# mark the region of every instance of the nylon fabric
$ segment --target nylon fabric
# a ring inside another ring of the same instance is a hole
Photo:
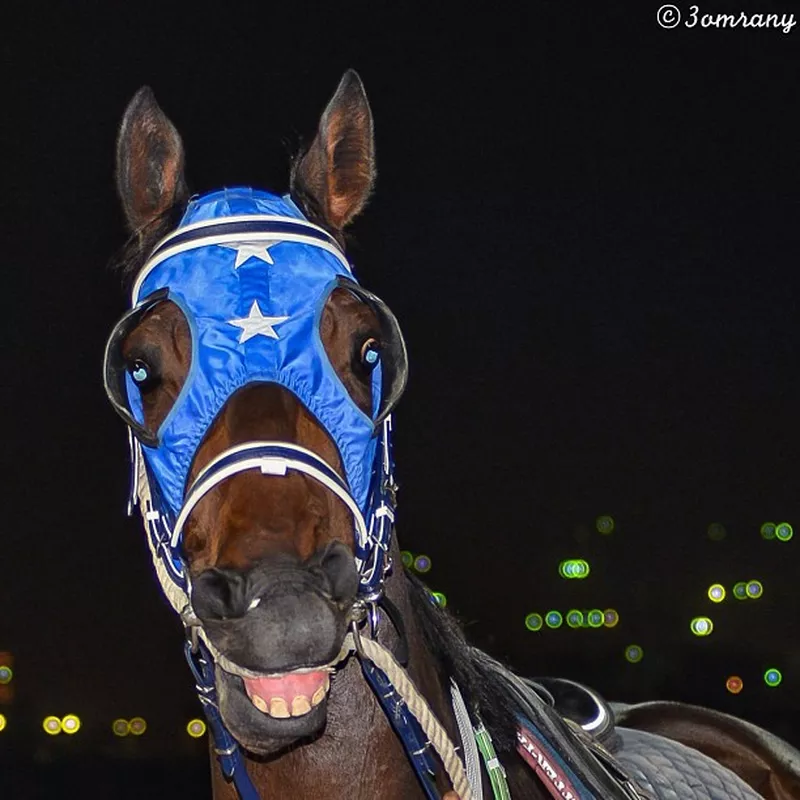
[[[353,279],[345,259],[315,244],[281,240],[279,233],[262,234],[263,253],[242,259],[236,241],[203,245],[175,253],[145,268],[134,292],[134,303],[145,300],[159,290],[168,289],[169,299],[178,305],[186,317],[192,335],[192,360],[189,374],[176,403],[158,431],[158,446],[143,446],[143,456],[160,487],[166,503],[176,515],[182,504],[188,471],[197,448],[225,402],[241,387],[256,382],[278,383],[294,394],[330,434],[339,451],[349,488],[359,507],[364,510],[376,448],[373,420],[355,405],[329,362],[319,334],[319,322],[323,307],[338,278]],[[291,199],[244,187],[218,191],[192,200],[177,230],[228,217],[267,216],[306,220]],[[143,422],[141,395],[129,374],[126,378],[129,408],[138,422]],[[261,332],[249,336],[242,323],[258,316],[268,319]],[[376,371],[373,388],[380,392],[380,370]],[[251,240],[241,255],[253,252]]]

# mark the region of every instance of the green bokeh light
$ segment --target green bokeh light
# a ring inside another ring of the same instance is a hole
[[[595,525],[598,532],[605,535],[611,534],[615,528],[615,521],[610,515],[601,515],[596,518]]]
[[[444,608],[447,606],[447,599],[445,594],[441,592],[435,592],[432,592],[432,596],[436,602],[439,607]]]
[[[748,597],[752,599],[757,599],[763,595],[763,586],[761,582],[757,580],[751,580],[746,583],[745,591]]]
[[[781,683],[783,678],[781,672],[775,668],[770,668],[764,672],[764,680],[767,686],[772,687],[776,687]]]
[[[10,683],[13,678],[13,670],[8,665],[0,666],[0,685],[5,685]]]
[[[762,537],[766,540],[770,540],[775,539],[776,535],[776,526],[774,522],[766,522],[761,525],[760,532]]]
[[[401,560],[403,565],[407,568],[411,568],[415,559],[413,555],[410,551],[404,550],[401,553]]]
[[[639,663],[643,658],[643,649],[638,645],[633,644],[627,646],[625,650],[625,659],[631,663]]]
[[[549,628],[554,629],[561,627],[563,620],[561,613],[556,610],[552,610],[546,613],[545,619],[545,623]]]
[[[604,622],[604,615],[602,610],[596,609],[591,609],[586,616],[586,620],[589,627],[596,629],[602,627]]]
[[[726,597],[726,590],[722,584],[717,583],[710,586],[707,593],[710,600],[715,603],[719,603],[724,601]]]
[[[710,635],[713,631],[713,622],[707,617],[696,617],[691,621],[690,626],[691,631],[695,636],[704,637]]]
[[[544,621],[541,615],[537,613],[529,613],[525,618],[525,626],[530,631],[537,631],[541,630],[544,624]]]
[[[558,570],[561,577],[567,579],[581,579],[585,578],[589,575],[590,569],[588,562],[582,559],[567,559],[560,562]]]
[[[740,600],[747,599],[747,584],[744,582],[737,582],[734,586],[732,592],[735,598]]]
[[[789,541],[793,536],[793,526],[787,522],[782,522],[776,526],[775,535],[777,539],[783,542]]]
[[[571,609],[566,616],[566,623],[571,628],[580,628],[584,623],[584,615],[582,611],[575,609]]]

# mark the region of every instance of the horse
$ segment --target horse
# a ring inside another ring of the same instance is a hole
[[[751,757],[736,726],[730,732],[731,770],[691,749],[692,734],[667,732],[683,744],[633,728],[615,727],[612,709],[596,692],[568,681],[523,679],[467,642],[458,624],[419,580],[403,568],[394,528],[396,497],[391,441],[393,413],[407,381],[407,354],[398,321],[385,303],[358,283],[346,253],[346,228],[367,204],[375,178],[373,118],[361,79],[349,69],[322,114],[314,139],[293,161],[287,195],[238,186],[191,197],[185,180],[183,141],[146,86],[137,92],[125,111],[117,138],[116,184],[131,235],[120,262],[133,287],[131,308],[114,328],[105,347],[104,384],[111,404],[128,426],[133,475],[129,512],[139,505],[157,577],[186,630],[184,650],[211,733],[213,796],[218,800],[269,798],[502,798],[602,798],[695,797],[695,787],[720,786],[728,797],[759,798],[747,781],[754,762],[786,780],[763,797],[781,797],[798,770],[784,767],[795,751],[767,747]]]

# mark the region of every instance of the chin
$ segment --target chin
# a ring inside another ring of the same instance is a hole
[[[327,717],[327,705],[330,686],[329,673],[323,670],[301,670],[265,677],[261,682],[289,688],[294,684],[317,686],[315,701],[313,707],[305,695],[298,693],[293,706],[288,703],[289,698],[284,690],[280,697],[265,698],[254,692],[252,686],[246,686],[243,679],[217,668],[216,684],[220,714],[225,725],[236,741],[251,754],[264,757],[272,756],[286,749],[302,739],[312,739],[322,733]]]

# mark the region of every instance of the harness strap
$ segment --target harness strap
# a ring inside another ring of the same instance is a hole
[[[477,745],[468,711],[463,697],[457,684],[451,678],[451,695],[454,712],[462,745],[467,775],[475,800],[483,800],[482,783],[479,755]]]
[[[384,673],[389,682],[421,727],[443,764],[453,787],[461,800],[474,800],[471,786],[455,747],[444,728],[434,714],[426,700],[421,694],[411,678],[397,662],[391,652],[374,640],[361,637],[355,622],[345,639],[340,657],[345,657],[348,652],[355,650],[363,663],[367,659]],[[417,766],[417,760],[411,759],[422,785],[429,797],[438,798],[429,778],[421,774]],[[408,751],[406,739],[401,735],[401,740]]]

